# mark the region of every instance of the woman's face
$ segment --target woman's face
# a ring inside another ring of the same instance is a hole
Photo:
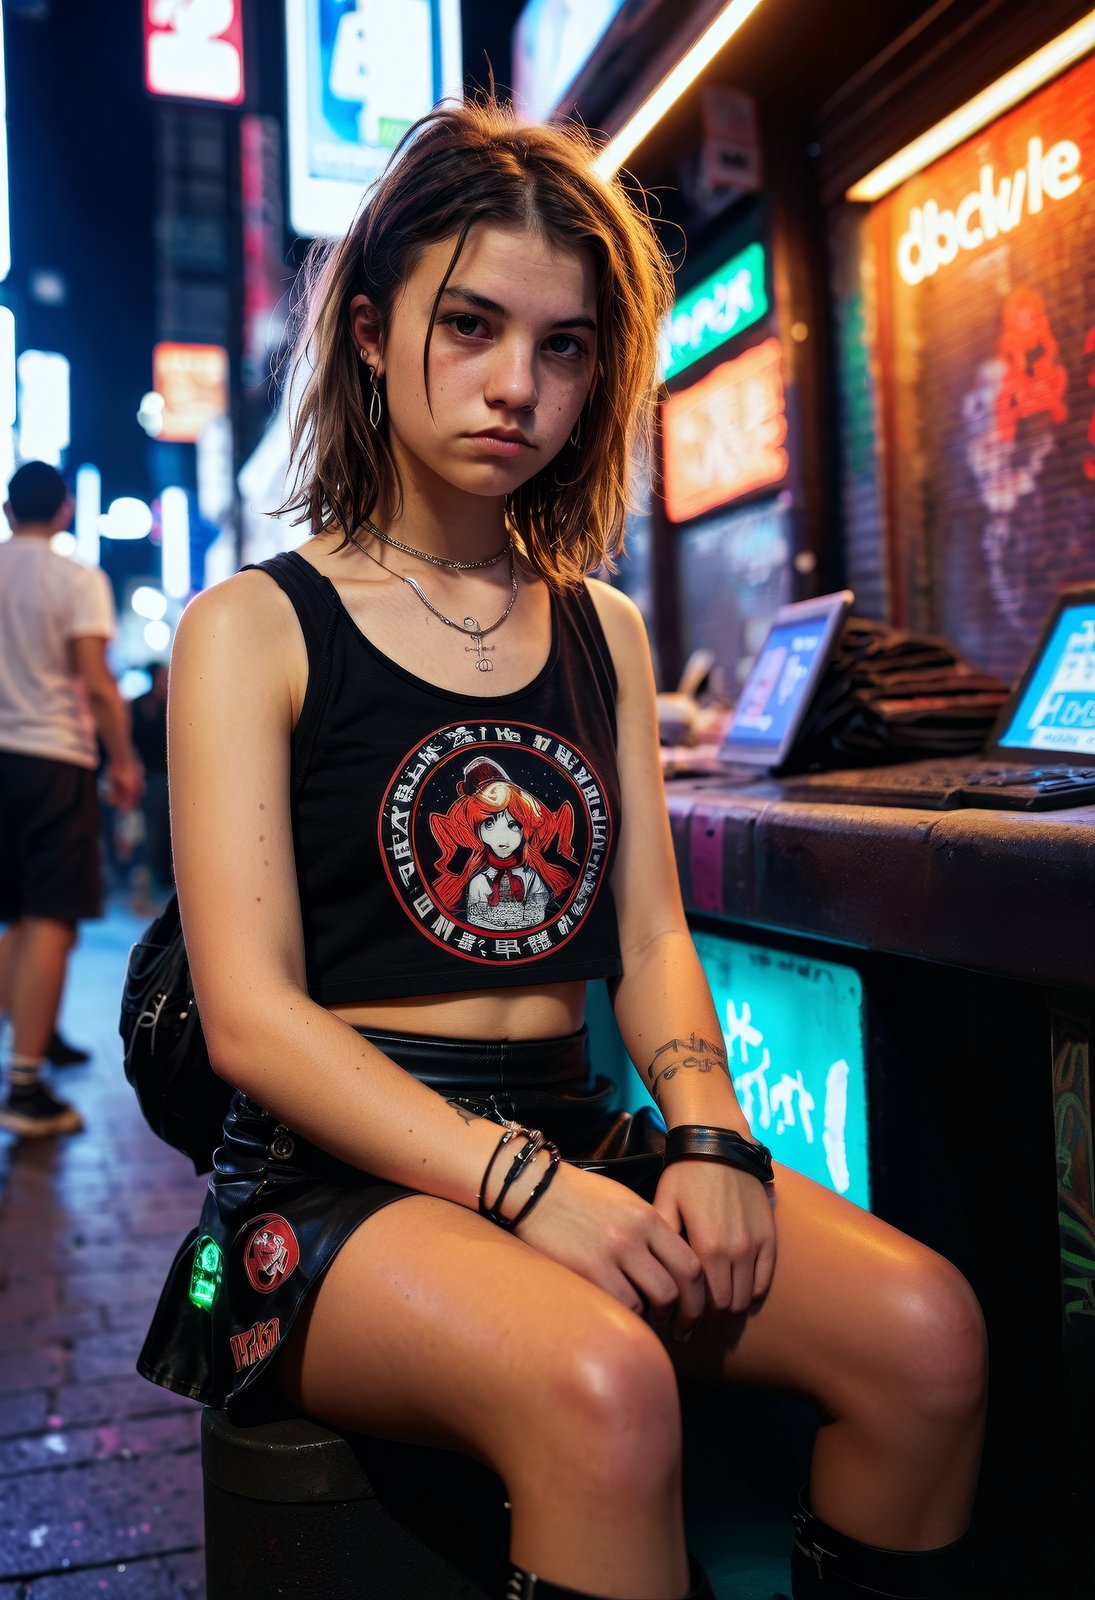
[[[479,827],[479,836],[496,857],[507,861],[518,849],[522,840],[522,829],[507,809],[486,819]]]
[[[401,476],[427,489],[431,480],[479,496],[505,496],[546,466],[562,448],[585,403],[596,365],[596,278],[593,257],[586,248],[559,249],[538,233],[519,226],[473,225],[439,304],[429,350],[429,397],[424,383],[423,357],[432,306],[456,245],[453,238],[428,246],[396,301],[385,336],[381,338],[364,296],[355,297],[352,310],[355,340],[384,378],[392,448]]]

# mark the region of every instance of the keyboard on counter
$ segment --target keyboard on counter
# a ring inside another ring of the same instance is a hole
[[[1046,765],[1040,766],[951,761],[910,762],[902,765],[811,774],[784,780],[783,795],[789,799],[949,810],[966,808],[1047,811],[1095,804],[1095,766]]]

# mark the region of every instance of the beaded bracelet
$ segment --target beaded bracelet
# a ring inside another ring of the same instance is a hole
[[[667,1131],[663,1168],[681,1159],[694,1158],[710,1159],[743,1171],[767,1185],[775,1180],[770,1150],[761,1143],[748,1140],[735,1131],[705,1126],[683,1125],[671,1128]]]

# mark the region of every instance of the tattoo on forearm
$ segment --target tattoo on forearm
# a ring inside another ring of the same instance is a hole
[[[481,1118],[482,1112],[472,1109],[471,1105],[458,1099],[450,1098],[445,1101],[467,1125]]]
[[[729,1074],[726,1052],[721,1043],[706,1040],[693,1032],[684,1040],[675,1038],[668,1041],[656,1050],[647,1068],[650,1091],[655,1101],[659,1100],[659,1086],[664,1082],[670,1082],[680,1069],[708,1073],[714,1070]]]

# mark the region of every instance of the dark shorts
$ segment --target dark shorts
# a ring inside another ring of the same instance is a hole
[[[102,876],[99,808],[94,771],[69,763],[0,750],[0,922],[10,922],[27,915],[69,923],[102,916]]]
[[[152,1381],[206,1403],[231,1407],[246,1390],[253,1401],[273,1355],[288,1333],[306,1297],[349,1236],[376,1210],[416,1192],[344,1164],[295,1135],[239,1092],[232,1101],[199,1224],[177,1253],[138,1362],[138,1371]],[[615,1178],[651,1199],[660,1172],[665,1127],[653,1109],[632,1116],[619,1110],[615,1084],[592,1073],[586,1030],[563,1038],[503,1043],[443,1040],[369,1030],[359,1030],[407,1070],[439,1092],[473,1101],[482,1112],[544,1130],[567,1158]]]

